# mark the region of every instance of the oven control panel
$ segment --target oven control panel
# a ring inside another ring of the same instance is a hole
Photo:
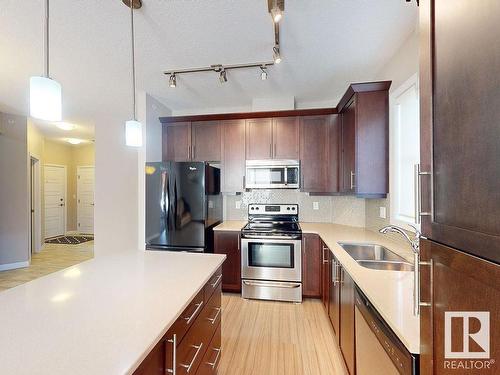
[[[251,215],[261,214],[270,215],[298,215],[298,211],[299,209],[298,204],[250,204],[248,207],[248,213]]]

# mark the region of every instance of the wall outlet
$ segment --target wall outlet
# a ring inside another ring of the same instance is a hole
[[[313,210],[319,210],[319,202],[313,202]]]
[[[241,201],[236,201],[235,204],[235,208],[237,209],[241,209]]]
[[[386,214],[386,207],[379,207],[379,217],[383,219],[386,219],[387,215]]]
[[[209,209],[213,209],[214,208],[214,204],[212,200],[209,200],[208,203],[208,207]]]

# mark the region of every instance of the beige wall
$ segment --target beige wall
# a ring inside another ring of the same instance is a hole
[[[43,238],[45,231],[43,209],[44,205],[43,198],[43,166],[47,164],[63,165],[66,166],[67,174],[67,231],[73,231],[77,230],[77,167],[95,165],[95,148],[93,144],[72,145],[53,140],[45,139],[43,135],[32,123],[28,123],[28,150],[30,154],[40,160],[41,164],[41,183],[42,211],[41,230]]]

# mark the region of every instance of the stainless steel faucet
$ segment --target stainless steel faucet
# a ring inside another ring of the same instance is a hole
[[[380,233],[385,234],[390,233],[388,232],[398,233],[404,237],[409,243],[411,246],[414,253],[419,254],[420,250],[419,243],[420,243],[420,239],[422,236],[421,232],[414,226],[410,224],[407,225],[411,226],[414,230],[415,231],[415,235],[414,239],[412,239],[410,237],[404,229],[400,227],[393,225],[389,225],[384,227],[379,230]]]
[[[424,238],[419,230],[415,226],[408,224],[410,226],[415,230],[415,236],[412,240],[403,228],[393,225],[389,225],[384,227],[379,230],[380,233],[385,234],[392,232],[397,233],[403,236],[410,244],[414,254],[414,315],[418,316],[420,312],[420,265],[427,262],[420,262],[420,238]]]

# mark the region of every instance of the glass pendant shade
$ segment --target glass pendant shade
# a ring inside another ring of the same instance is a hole
[[[125,127],[126,137],[126,144],[127,146],[136,147],[142,147],[142,125],[139,121],[133,120],[128,120],[130,121],[126,121]]]
[[[38,76],[34,76],[30,78],[30,116],[39,119],[47,121],[62,121],[62,89],[60,84],[56,81],[46,77]]]

